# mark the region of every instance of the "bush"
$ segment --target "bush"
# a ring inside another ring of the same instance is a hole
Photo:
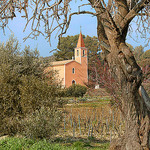
[[[60,126],[60,121],[62,120],[61,116],[61,112],[57,110],[53,109],[54,110],[50,110],[50,108],[43,107],[39,110],[36,110],[34,113],[27,115],[25,119],[23,120],[22,120],[21,124],[23,125],[23,129],[25,129],[20,133],[29,138],[36,139],[50,138],[57,133],[57,131]]]
[[[50,123],[44,118],[42,126],[43,126],[43,135],[40,135],[40,137],[46,138],[46,136],[50,137],[54,132],[49,132],[49,135],[44,133],[51,130],[55,131],[58,129],[60,121],[60,114],[58,108],[62,106],[63,102],[59,97],[58,99],[60,89],[59,89],[58,85],[54,82],[53,78],[49,79],[43,74],[44,66],[39,57],[37,50],[31,51],[29,47],[27,47],[21,52],[19,52],[18,43],[13,37],[5,44],[0,44],[0,85],[1,83],[0,90],[0,135],[6,135],[4,134],[13,135],[19,133],[17,132],[23,133],[27,133],[26,136],[33,137],[37,137],[32,129],[29,130],[33,133],[29,133],[28,125],[27,121],[31,123],[34,119],[34,124],[29,128],[36,128],[37,132],[40,133],[41,128],[39,124],[39,120],[42,119],[44,113],[47,118],[49,114],[49,118]],[[22,122],[24,122],[27,127],[24,126],[24,131],[22,131]],[[36,117],[41,118],[35,122]],[[47,128],[47,124],[51,125],[51,127]],[[54,73],[51,73],[52,78]]]
[[[78,84],[74,84],[65,90],[67,91],[65,92],[67,97],[83,97],[87,90],[88,89],[84,86],[82,86]]]

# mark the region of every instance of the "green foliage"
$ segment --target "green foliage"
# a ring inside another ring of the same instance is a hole
[[[145,48],[141,46],[141,45],[136,47],[135,48],[133,52],[134,55],[136,60],[138,61],[141,60],[141,57],[144,52],[143,48],[144,49]]]
[[[76,142],[74,142],[72,146],[73,147],[77,149],[83,149],[85,147],[85,143],[78,141]]]
[[[150,50],[146,50],[148,51],[145,51],[141,57],[143,59],[150,59]]]
[[[56,60],[67,60],[72,59],[72,56],[74,56],[74,47],[75,49],[78,41],[79,35],[74,35],[76,36],[71,36],[63,37],[61,38],[59,43],[57,47],[58,49],[54,55]],[[94,37],[86,36],[83,35],[83,39],[84,39],[85,46],[88,50],[89,61],[92,62],[93,59],[94,61],[95,55],[97,55],[100,50],[97,37],[93,36]]]
[[[25,48],[21,53],[19,50],[19,45],[17,41],[12,37],[11,37],[9,41],[5,45],[3,42],[0,46],[0,91],[0,135],[8,134],[10,135],[23,132],[22,130],[22,126],[21,122],[29,116],[35,113],[36,114],[41,113],[41,107],[43,112],[49,110],[48,114],[52,113],[51,118],[49,118],[52,122],[50,123],[54,125],[50,127],[57,130],[58,123],[55,124],[55,117],[57,118],[59,112],[57,108],[62,106],[63,101],[58,97],[58,93],[59,89],[58,85],[52,80],[52,78],[48,80],[44,74],[43,75],[44,65],[39,58],[38,50],[31,51],[29,47],[25,47]],[[61,120],[58,118],[59,122]],[[35,134],[31,136],[36,136]],[[50,74],[53,76],[53,73]],[[44,121],[48,122],[47,120]],[[43,129],[47,130],[46,128]],[[38,120],[37,123],[38,125]],[[28,128],[23,128],[26,129]]]
[[[60,121],[62,120],[61,116],[61,112],[60,111],[56,111],[56,108],[52,109],[44,107],[41,107],[41,109],[39,111],[37,110],[33,113],[26,116],[26,117],[21,123],[23,126],[23,131],[21,131],[21,135],[22,134],[26,137],[30,138],[35,139],[51,138],[51,136],[56,134],[58,129],[60,126]]]
[[[78,101],[82,102],[86,102],[87,100],[87,98],[85,97],[80,97],[79,96]]]
[[[126,43],[128,47],[129,47],[131,51],[134,51],[134,49],[132,45],[128,43]]]
[[[8,138],[4,140],[1,140],[0,143],[0,149],[3,150],[23,150],[21,149],[26,150],[41,150],[39,149],[44,150],[52,150],[65,149],[65,147],[63,147],[58,144],[52,144],[49,142],[45,140],[35,141],[37,140],[32,140],[24,138]]]
[[[88,150],[86,149],[93,150],[107,150],[109,147],[109,143],[103,143],[98,145],[100,146],[92,146],[91,147],[90,142],[81,142],[79,141],[75,142],[70,146],[65,146],[63,142],[63,144],[53,143],[48,142],[50,141],[44,140],[33,140],[25,138],[5,138],[7,139],[0,140],[0,150]]]
[[[150,58],[150,55],[148,51],[149,51],[149,50],[145,52],[144,51],[144,46],[143,48],[140,44],[140,46],[136,46],[134,49],[133,46],[127,43],[128,46],[133,53],[136,60],[137,61],[142,61],[144,59]]]
[[[82,86],[78,84],[73,84],[73,85],[66,89],[65,94],[66,92],[66,96],[71,97],[84,97],[82,96],[86,93],[87,89],[85,86]]]
[[[99,54],[101,54],[101,50],[99,46],[99,42],[97,37],[93,36],[94,37],[91,37],[87,35],[85,39],[84,38],[85,47],[87,48],[88,52],[88,64],[90,65],[94,63],[92,62],[99,58],[100,59],[101,59],[101,55]]]
[[[141,45],[134,48],[133,47],[132,45],[128,44],[127,44],[129,47],[131,51],[133,51],[134,56],[137,61],[139,62],[140,60],[140,62],[144,60],[150,59],[150,50],[148,50],[144,52],[144,47],[141,46]]]
[[[72,59],[72,57],[74,53],[74,49],[76,46],[78,39],[78,35],[74,35],[76,36],[71,36],[63,37],[61,38],[57,47],[59,49],[55,52],[57,53],[54,53],[55,58],[57,61],[60,60],[67,60]]]

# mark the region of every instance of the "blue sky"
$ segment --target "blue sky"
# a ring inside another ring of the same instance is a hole
[[[0,30],[0,42],[6,42],[9,38],[11,34],[15,34],[14,35],[19,41],[21,45],[21,49],[23,49],[25,46],[26,45],[31,47],[31,49],[35,49],[36,48],[39,50],[40,54],[40,56],[44,56],[43,57],[52,55],[52,53],[48,53],[52,50],[57,48],[58,39],[53,33],[51,40],[51,48],[48,41],[42,36],[40,36],[36,39],[38,40],[28,39],[24,42],[23,43],[23,38],[27,36],[30,32],[30,28],[26,28],[28,29],[24,32],[23,33],[24,26],[26,22],[21,16],[20,14],[17,14],[17,17],[12,20],[9,21],[8,28],[5,29],[5,35],[4,35],[2,30]],[[82,34],[92,36],[97,36],[97,22],[96,17],[92,17],[91,15],[76,15],[72,17],[72,20],[69,28],[67,32],[64,36],[70,35],[70,36],[74,35],[79,34],[80,30],[80,25],[82,28]],[[143,46],[146,44],[143,39],[139,38],[139,39],[135,41],[136,37],[135,32],[132,33],[132,37],[131,39],[128,35],[127,39],[127,43],[128,43],[135,47],[136,46],[142,45]],[[73,2],[72,5],[73,7],[71,11],[77,11],[78,9],[77,5],[80,3],[81,4],[83,3],[81,2]],[[145,51],[146,50],[150,49],[150,47],[145,47]],[[134,25],[133,23],[133,30],[136,26],[135,23]],[[90,8],[88,8],[86,9],[90,10]],[[148,36],[149,38],[149,34],[148,32]]]

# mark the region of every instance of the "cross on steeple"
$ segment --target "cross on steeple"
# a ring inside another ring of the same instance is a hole
[[[80,31],[81,33],[82,26],[80,24]]]

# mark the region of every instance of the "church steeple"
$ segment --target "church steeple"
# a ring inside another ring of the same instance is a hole
[[[79,62],[80,64],[83,63],[83,60],[85,64],[85,61],[87,65],[87,50],[84,43],[83,37],[81,31],[80,32],[78,40],[77,47],[76,46],[74,53],[75,51],[74,55],[75,53],[74,57],[75,55],[75,61]]]
[[[78,40],[77,47],[78,48],[85,47],[85,46],[82,35],[81,30],[80,32]]]
[[[83,81],[83,82],[87,83],[88,81],[88,58],[87,53],[88,55],[87,51],[87,47],[86,49],[83,39],[83,37],[81,31],[80,32],[78,40],[77,47],[76,47],[74,52],[75,60],[77,63],[78,61],[80,68],[81,66],[81,72],[80,70],[81,76],[79,76],[79,78],[82,76],[85,77]]]

